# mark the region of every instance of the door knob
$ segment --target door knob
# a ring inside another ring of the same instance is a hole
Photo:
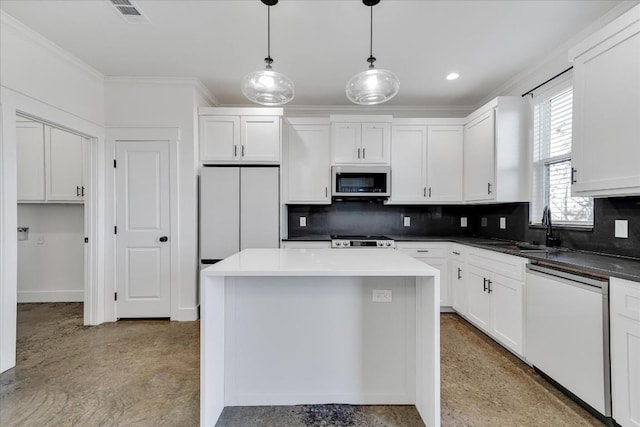
[[[159,241],[162,242],[166,242],[168,241],[168,237],[167,236],[163,236],[159,238]]]

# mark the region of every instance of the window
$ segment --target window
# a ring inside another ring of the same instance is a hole
[[[572,111],[573,89],[564,85],[562,89],[556,90],[549,96],[540,96],[534,100],[533,135],[533,159],[532,200],[530,206],[530,224],[541,224],[543,208],[547,206],[551,208],[552,223],[564,225],[591,226],[593,222],[593,199],[585,197],[571,197],[572,170],[571,159],[572,129]]]

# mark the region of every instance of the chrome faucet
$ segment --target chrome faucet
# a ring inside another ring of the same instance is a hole
[[[546,244],[544,244],[548,247],[553,247],[557,239],[553,235],[553,230],[551,216],[551,211],[549,207],[545,206],[543,210],[542,223],[543,226],[546,226]]]

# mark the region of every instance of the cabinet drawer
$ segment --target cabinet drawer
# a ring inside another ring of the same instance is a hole
[[[448,258],[448,252],[449,244],[445,243],[433,243],[411,242],[396,242],[397,249],[413,257],[422,258]]]
[[[489,271],[520,281],[524,281],[525,266],[528,261],[525,258],[493,252],[488,250],[473,248],[467,250],[466,258],[468,263]]]
[[[640,322],[640,283],[625,280],[617,278],[610,278],[610,306],[611,314],[620,315],[636,321]]]
[[[290,248],[311,249],[317,249],[330,248],[330,241],[283,241],[281,245],[282,248]]]

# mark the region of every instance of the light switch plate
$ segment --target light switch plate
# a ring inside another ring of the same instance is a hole
[[[467,227],[467,217],[461,217],[460,220],[460,226],[464,228]]]
[[[500,221],[499,226],[500,229],[505,229],[507,228],[506,223],[506,217],[500,217]]]
[[[481,220],[481,227],[487,227],[488,223],[488,222],[486,217],[482,217]]]
[[[618,238],[628,238],[628,220],[615,220],[615,237]]]
[[[388,303],[392,302],[392,290],[375,290],[374,288],[373,292],[372,297],[373,302],[379,302]]]
[[[410,227],[411,222],[411,218],[408,216],[404,216],[403,223],[404,227]]]
[[[307,225],[307,218],[303,216],[299,217],[299,226],[302,227],[306,227]]]

